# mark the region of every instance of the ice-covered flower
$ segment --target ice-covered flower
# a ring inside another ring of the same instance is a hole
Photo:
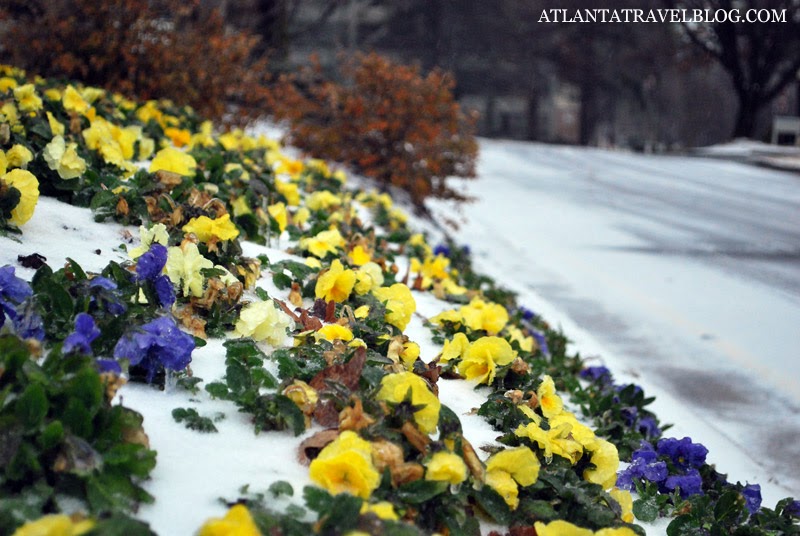
[[[77,144],[73,142],[66,143],[62,136],[55,136],[47,146],[43,149],[43,156],[50,169],[57,172],[60,177],[65,180],[77,178],[83,174],[87,168],[87,162],[77,154]]]
[[[197,163],[193,156],[174,147],[167,147],[157,152],[150,165],[149,169],[150,173],[161,170],[172,172],[185,176],[193,176],[197,167]]]
[[[349,269],[345,269],[339,260],[335,259],[328,270],[318,276],[315,288],[315,294],[318,299],[322,299],[339,303],[346,301],[350,295],[356,282],[356,276],[355,272]]]
[[[32,173],[26,170],[20,169],[13,169],[0,177],[0,197],[7,194],[8,188],[15,188],[19,193],[19,200],[16,205],[11,211],[11,216],[9,221],[17,225],[22,225],[28,221],[32,216],[39,197],[38,181]]]
[[[151,245],[150,249],[139,257],[136,266],[137,279],[153,281],[161,274],[166,264],[168,256],[168,252],[166,247],[157,243]]]
[[[33,292],[29,284],[25,281],[15,275],[15,267],[8,265],[0,267],[0,327],[4,326],[6,314],[13,321],[18,317],[17,308],[23,301],[32,296]]]
[[[627,523],[634,523],[634,516],[632,512],[633,504],[633,499],[629,491],[617,488],[613,488],[607,493],[620,505],[621,513],[621,519]]]
[[[180,247],[175,246],[168,248],[168,257],[166,265],[166,273],[174,285],[182,284],[183,295],[199,297],[203,295],[204,278],[200,270],[213,267],[213,262],[201,255],[196,244],[189,242]]]
[[[388,287],[381,287],[372,291],[372,294],[381,302],[385,304],[386,308],[385,321],[403,331],[410,321],[411,317],[416,310],[416,303],[410,289],[404,283],[396,283]]]
[[[497,452],[488,459],[486,465],[486,482],[501,495],[512,510],[518,506],[518,485],[524,487],[532,485],[537,481],[540,468],[540,461],[529,447],[523,446],[510,448]]]
[[[200,241],[206,243],[214,239],[222,241],[235,239],[239,234],[239,231],[230,219],[230,215],[227,213],[215,219],[212,219],[206,216],[202,216],[191,219],[182,229],[185,233],[194,233]]]
[[[461,361],[457,366],[459,373],[467,379],[480,383],[491,384],[494,380],[497,366],[509,365],[516,358],[516,354],[506,339],[495,336],[487,336],[474,341],[467,349]]]
[[[65,354],[77,351],[78,352],[85,355],[93,355],[92,351],[91,344],[100,334],[100,330],[96,325],[92,316],[85,313],[80,313],[76,316],[75,323],[75,331],[68,335],[64,341],[62,349]]]
[[[658,459],[658,454],[650,447],[648,443],[644,443],[644,448],[634,451],[632,455],[631,464],[626,468],[618,473],[617,480],[617,487],[629,491],[635,489],[635,485],[634,480],[643,479],[652,482],[659,483],[664,481],[668,475],[668,468],[666,462]]]
[[[421,431],[428,433],[434,432],[438,424],[439,415],[441,404],[438,398],[433,394],[424,380],[412,372],[401,372],[387,375],[382,378],[377,398],[395,404],[403,403],[410,396],[410,404],[415,407],[414,419]]]
[[[333,441],[323,448],[317,457],[311,463],[309,469],[309,475],[312,480],[333,494],[348,493],[362,498],[367,499],[380,483],[380,475],[372,462],[372,447],[370,443],[360,437],[355,432],[347,430],[343,432]]]
[[[356,283],[354,289],[357,295],[363,295],[381,287],[384,282],[384,277],[382,269],[377,263],[370,261],[360,266],[356,273]]]
[[[678,489],[682,498],[686,498],[692,495],[698,495],[703,493],[702,486],[702,478],[697,469],[691,468],[683,474],[671,475],[667,477],[663,484],[663,489],[670,493]]]
[[[425,464],[425,480],[444,481],[453,484],[459,484],[467,479],[467,467],[462,457],[452,452],[440,451],[434,454]]]
[[[291,318],[284,312],[278,309],[271,300],[250,303],[242,309],[240,316],[235,325],[235,333],[241,337],[250,337],[257,341],[265,341],[274,346],[280,345],[286,337],[286,331],[292,323]]]
[[[762,502],[761,489],[760,484],[746,484],[741,492],[745,500],[746,506],[751,515],[760,511]]]
[[[142,366],[147,372],[147,381],[151,381],[157,372],[163,368],[174,371],[183,370],[191,361],[191,354],[195,347],[194,338],[180,330],[173,320],[169,317],[159,317],[152,321],[130,331],[121,337],[115,346],[113,354],[116,359],[127,359],[132,366]]]
[[[671,438],[664,438],[658,441],[656,448],[656,452],[660,455],[669,457],[678,468],[700,468],[705,462],[708,449],[703,445],[699,443],[693,443],[690,437],[685,437],[681,439]]]
[[[590,460],[594,467],[587,469],[583,472],[584,479],[590,482],[601,485],[605,489],[610,489],[616,484],[617,476],[617,472],[619,468],[619,455],[616,446],[604,439],[600,438],[595,438],[595,440],[585,445],[586,451],[590,452],[591,456]]]
[[[261,536],[261,533],[246,506],[242,504],[234,504],[222,518],[212,518],[207,520],[198,531],[197,536]]]

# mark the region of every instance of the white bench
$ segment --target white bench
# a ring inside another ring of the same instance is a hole
[[[775,116],[773,119],[771,144],[776,144],[780,141],[782,141],[787,137],[793,138],[793,145],[800,145],[800,117],[788,116]]]

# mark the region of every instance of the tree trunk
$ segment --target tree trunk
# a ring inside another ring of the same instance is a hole
[[[733,138],[753,138],[755,133],[756,123],[758,113],[763,105],[758,98],[750,93],[740,93],[738,97],[739,105],[733,134]]]

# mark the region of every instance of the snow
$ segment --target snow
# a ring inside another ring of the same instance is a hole
[[[450,203],[431,204],[437,217],[460,221],[460,228],[450,231],[458,242],[471,246],[477,268],[519,294],[520,303],[536,311],[572,338],[571,350],[610,367],[619,381],[635,381],[658,399],[653,407],[663,422],[675,423],[671,436],[688,435],[710,447],[709,460],[734,480],[760,483],[767,507],[788,495],[800,496],[797,438],[800,434],[800,367],[795,356],[800,343],[800,252],[800,189],[795,176],[718,160],[656,157],[585,149],[482,140],[479,178],[464,185],[478,199],[459,213]],[[297,439],[286,432],[255,433],[247,418],[229,402],[212,400],[202,389],[195,395],[172,389],[160,392],[144,385],[125,385],[118,397],[141,414],[153,448],[158,451],[158,463],[146,487],[157,502],[142,507],[138,515],[161,534],[191,534],[209,517],[223,515],[225,507],[218,498],[234,499],[243,484],[261,492],[278,479],[292,482],[296,494],[309,482],[307,469],[296,460],[299,442],[319,429],[313,428]],[[125,260],[126,232],[137,236],[137,229],[94,222],[90,212],[43,197],[20,242],[0,237],[0,264],[16,264],[18,275],[29,279],[34,271],[17,265],[17,255],[44,254],[55,269],[72,257],[87,270],[100,271],[109,260]],[[462,381],[440,380],[440,399],[461,417],[466,436],[476,448],[493,443],[497,434],[481,419],[469,413],[485,399],[485,393]],[[422,321],[452,306],[415,291],[418,309],[405,333],[420,345],[422,358],[428,362],[440,351]],[[213,341],[194,352],[193,373],[207,382],[222,378],[225,370],[223,341]],[[198,434],[173,421],[171,411],[177,407],[194,407],[203,415],[225,414],[217,434]],[[247,256],[265,254],[273,261],[288,258],[283,240],[270,248],[244,243]],[[415,224],[439,237],[442,230],[418,220]],[[266,275],[257,284],[279,296]],[[664,533],[664,521],[648,529],[651,534]]]

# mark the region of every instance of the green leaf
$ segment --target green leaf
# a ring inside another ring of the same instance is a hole
[[[273,282],[277,288],[283,290],[291,287],[292,281],[291,277],[282,273],[274,273],[273,278],[272,277]]]
[[[266,301],[271,299],[267,291],[260,287],[256,287],[255,289],[255,293],[262,301]]]
[[[413,504],[419,504],[429,500],[446,491],[449,485],[447,482],[432,481],[424,480],[419,480],[400,486],[397,490],[397,496],[404,501]]]
[[[44,388],[39,383],[34,383],[29,385],[17,400],[15,407],[15,413],[17,418],[23,426],[29,429],[34,429],[40,426],[48,412],[49,406],[46,394]]]
[[[43,431],[39,439],[39,443],[44,451],[50,450],[58,445],[62,440],[64,436],[64,429],[62,423],[56,419],[48,424]]]
[[[744,507],[744,502],[740,493],[736,491],[727,491],[720,496],[714,507],[714,518],[718,521],[723,521],[739,514]]]
[[[293,488],[289,482],[283,481],[276,481],[269,486],[268,490],[272,495],[273,497],[277,498],[283,495],[285,495],[289,497],[293,497],[294,492]]]
[[[234,362],[230,362],[226,368],[226,382],[228,387],[233,394],[236,395],[241,393],[250,387],[252,383],[248,370],[240,364]]]
[[[80,437],[89,438],[93,430],[92,421],[92,416],[84,404],[77,398],[69,398],[65,409],[61,417],[64,426],[74,434]]]
[[[655,498],[651,497],[644,499],[638,499],[633,502],[632,510],[636,519],[646,522],[652,522],[658,517],[659,509]]]
[[[95,525],[90,531],[86,533],[86,536],[156,536],[156,533],[150,528],[148,524],[142,521],[134,519],[122,513],[115,513],[108,517],[104,518]]]
[[[475,491],[474,496],[479,506],[498,523],[506,525],[511,521],[511,512],[505,500],[493,489],[489,485],[485,485],[480,490]]]
[[[355,528],[358,522],[360,511],[363,501],[359,498],[346,493],[340,493],[334,497],[330,508],[323,517],[320,529],[320,534],[333,533],[346,533],[350,530]]]
[[[213,382],[205,385],[205,389],[213,398],[224,399],[230,399],[230,394],[227,386],[225,383],[217,382]]]
[[[194,430],[203,433],[217,433],[218,431],[213,422],[210,418],[201,415],[193,408],[175,408],[172,412],[172,416],[175,421],[179,423],[184,422],[186,428]]]

